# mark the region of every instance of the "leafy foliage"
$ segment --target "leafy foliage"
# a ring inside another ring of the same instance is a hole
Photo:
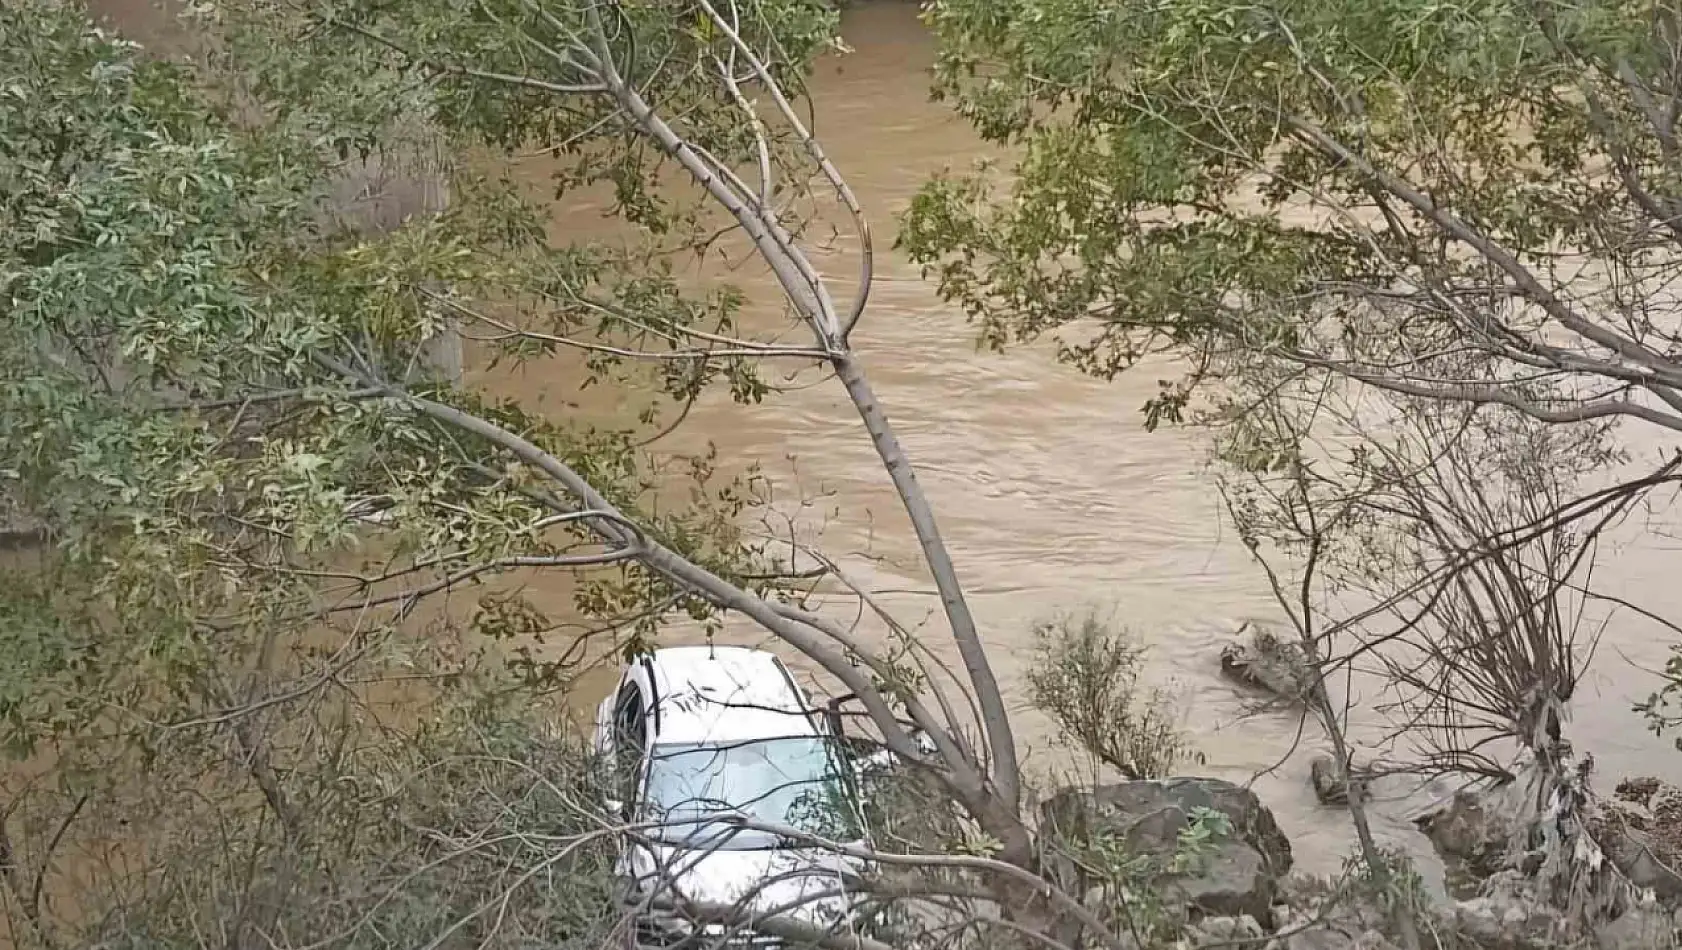
[[[215,748],[196,756],[174,748],[145,771],[145,779],[100,792],[42,783],[15,789],[8,808],[14,852],[27,876],[7,907],[14,925],[29,921],[30,880],[44,874],[52,892],[34,908],[35,936],[81,945],[128,947],[197,946],[233,939],[253,926],[281,943],[328,941],[341,947],[387,947],[395,939],[448,946],[599,946],[618,922],[612,911],[610,861],[588,757],[572,740],[542,735],[509,697],[485,698],[492,678],[435,705],[427,722],[401,730],[379,730],[353,702],[326,703],[290,741],[275,737],[295,773],[284,780],[288,792],[307,813],[298,835],[289,838],[266,802],[243,788],[237,774],[217,766]],[[64,894],[54,864],[74,869],[81,893]],[[144,862],[128,844],[137,828],[147,830]],[[67,824],[77,833],[52,841],[53,831]]]
[[[1007,197],[989,175],[948,174],[930,182],[911,209],[902,241],[999,343],[1063,328],[1094,330],[1066,344],[1065,357],[1091,372],[1113,375],[1158,350],[1190,355],[1190,372],[1151,404],[1152,419],[1175,418],[1190,387],[1213,372],[1231,378],[1260,356],[1417,395],[1506,405],[1552,422],[1616,413],[1677,427],[1678,341],[1665,304],[1677,237],[1668,203],[1676,190],[1674,21],[1662,5],[1630,3],[1527,4],[1488,0],[1244,4],[1193,0],[1141,3],[942,1],[928,14],[942,41],[937,88],[991,140],[1019,143],[1023,154]]]
[[[714,478],[714,457],[652,459],[641,447],[645,425],[720,380],[741,400],[765,394],[747,358],[711,355],[688,330],[729,331],[741,300],[734,290],[686,291],[658,245],[551,246],[533,197],[516,182],[453,158],[483,144],[532,144],[528,121],[590,135],[569,145],[590,157],[565,185],[654,175],[653,159],[564,96],[535,109],[511,95],[477,103],[445,73],[400,56],[345,57],[346,36],[286,5],[228,4],[209,19],[218,39],[205,63],[166,63],[90,26],[81,10],[54,0],[24,0],[0,9],[0,494],[19,517],[43,524],[49,545],[0,568],[0,730],[19,766],[3,779],[9,801],[52,792],[58,805],[9,810],[0,839],[31,843],[39,886],[6,877],[6,897],[44,943],[115,938],[150,944],[201,939],[390,942],[390,928],[520,944],[589,932],[598,869],[533,822],[580,828],[589,816],[511,787],[553,791],[585,768],[579,751],[537,740],[546,718],[529,698],[562,687],[593,649],[545,647],[558,624],[497,575],[534,571],[573,591],[577,616],[618,646],[640,650],[673,615],[715,624],[716,606],[590,533],[575,508],[500,445],[417,409],[417,398],[504,428],[580,473],[648,536],[745,589],[769,590],[777,575],[735,529],[749,498],[741,482]],[[633,427],[605,428],[535,414],[454,384],[433,367],[435,347],[465,323],[502,328],[484,346],[500,360],[579,351],[578,384],[641,379],[644,356],[671,368],[653,376],[666,398]],[[335,205],[348,179],[414,169],[450,200],[379,228]],[[462,872],[432,888],[429,856],[449,842],[452,868],[521,861],[583,877],[523,890],[520,901],[457,932],[440,926],[512,880]],[[92,888],[71,887],[69,850],[102,838],[145,850],[135,875],[109,872]],[[698,48],[692,35],[645,10],[616,35],[664,58]],[[778,68],[797,72],[829,21],[807,4],[771,24],[793,52]],[[404,35],[419,40],[466,28],[457,5],[405,7]],[[495,748],[503,772],[456,768],[466,747]],[[430,805],[397,790],[404,775],[435,775]],[[659,233],[653,206],[626,191],[626,215]],[[670,98],[699,87],[649,65]],[[478,608],[464,618],[446,599],[478,588]],[[514,822],[523,843],[481,848]],[[473,722],[442,738],[455,709]],[[493,47],[486,22],[467,38]]]

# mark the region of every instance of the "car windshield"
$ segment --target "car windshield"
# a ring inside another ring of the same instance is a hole
[[[735,850],[774,848],[783,843],[776,834],[713,820],[728,817],[761,824],[785,826],[833,840],[857,840],[860,836],[858,820],[843,777],[841,760],[828,740],[817,737],[793,737],[732,743],[660,744],[651,749],[645,803],[649,820],[669,823],[655,835],[668,842]]]

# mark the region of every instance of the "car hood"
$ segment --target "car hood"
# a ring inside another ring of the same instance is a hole
[[[644,894],[666,881],[685,899],[703,904],[730,905],[741,903],[753,914],[782,908],[789,916],[826,925],[845,915],[850,902],[849,895],[833,895],[843,887],[844,876],[859,873],[858,862],[831,852],[805,849],[710,850],[670,846],[638,846],[629,854],[630,872]]]

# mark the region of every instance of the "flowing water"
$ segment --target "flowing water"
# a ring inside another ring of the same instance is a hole
[[[1144,432],[1139,409],[1164,374],[1143,367],[1107,384],[1057,364],[1044,346],[980,353],[963,315],[942,304],[914,266],[889,250],[897,219],[928,174],[987,154],[971,130],[926,94],[932,44],[912,4],[885,2],[852,7],[843,26],[853,53],[821,63],[814,84],[818,135],[860,198],[877,234],[877,278],[855,343],[938,513],[1008,697],[1021,708],[1034,621],[1093,604],[1109,611],[1150,646],[1150,677],[1168,689],[1206,762],[1193,770],[1254,783],[1294,838],[1305,866],[1331,871],[1351,844],[1343,813],[1317,806],[1306,782],[1308,753],[1320,750],[1319,734],[1285,713],[1248,715],[1249,703],[1218,676],[1217,650],[1240,621],[1279,619],[1264,579],[1225,525],[1202,439],[1187,431]],[[931,643],[947,643],[911,530],[857,416],[838,383],[807,374],[757,408],[705,401],[665,447],[677,451],[713,443],[733,466],[756,463],[774,487],[774,508],[871,586],[903,621],[925,624]],[[1578,699],[1573,734],[1595,756],[1602,779],[1633,773],[1680,773],[1682,756],[1644,730],[1630,703],[1649,692],[1668,643],[1657,627],[1626,614],[1611,619]],[[1598,578],[1605,589],[1669,616],[1682,616],[1676,539],[1637,525],[1608,549]],[[1080,764],[1039,715],[1024,708],[1019,728],[1029,770],[1047,784]],[[1378,831],[1418,852],[1421,841],[1405,817],[1438,788],[1383,801]],[[565,398],[569,386],[539,366],[484,381],[509,394]],[[774,319],[781,299],[768,273],[732,272],[767,320]],[[555,229],[577,235],[600,227],[600,207],[581,205],[559,216]],[[838,254],[818,259],[842,298],[852,289],[854,258]],[[1630,449],[1646,460],[1672,442],[1632,428]],[[763,644],[764,633],[733,626],[726,637]],[[1353,696],[1357,719],[1370,697]],[[541,161],[522,171],[541,178]]]

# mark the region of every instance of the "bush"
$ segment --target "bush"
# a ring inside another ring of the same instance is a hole
[[[1182,761],[1198,757],[1176,723],[1164,693],[1139,682],[1145,650],[1124,631],[1092,612],[1078,617],[1063,617],[1035,625],[1037,653],[1029,675],[1033,703],[1056,720],[1068,738],[1130,779],[1156,778],[1170,774]]]

